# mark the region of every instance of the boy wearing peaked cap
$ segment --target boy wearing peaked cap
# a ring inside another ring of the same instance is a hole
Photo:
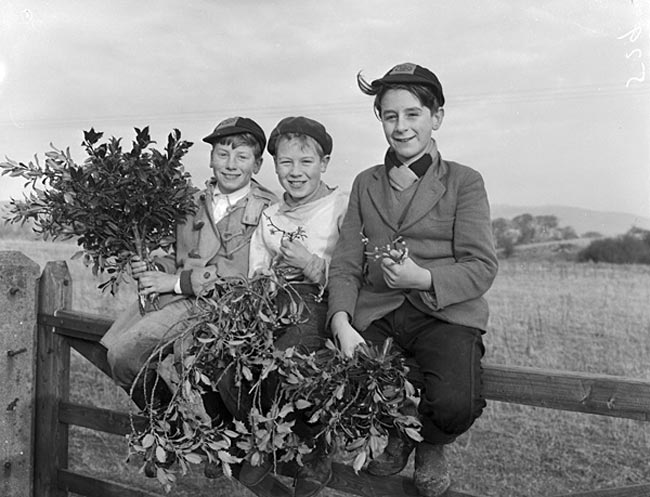
[[[481,175],[471,168],[442,158],[431,134],[442,125],[444,97],[439,79],[428,69],[411,62],[394,66],[381,78],[369,83],[359,74],[357,78],[360,90],[374,97],[374,108],[389,146],[383,162],[360,173],[354,180],[347,212],[330,267],[328,317],[333,335],[343,353],[351,356],[358,345],[366,341],[378,344],[391,337],[411,368],[411,379],[421,392],[418,410],[424,440],[416,445],[410,438],[392,435],[383,454],[369,464],[368,471],[376,475],[397,474],[404,468],[412,449],[416,448],[414,481],[420,494],[427,497],[439,497],[447,491],[450,481],[443,448],[470,427],[485,405],[480,389],[481,361],[484,351],[482,340],[488,321],[488,307],[483,295],[491,285],[498,269],[492,235],[488,200]],[[390,250],[374,254],[374,247],[386,247]]]
[[[248,254],[250,239],[261,218],[262,211],[277,200],[275,195],[251,178],[260,170],[266,139],[264,132],[256,122],[246,117],[234,117],[221,121],[203,141],[211,145],[210,164],[213,173],[204,190],[196,194],[197,214],[178,224],[174,256],[153,259],[159,271],[147,271],[144,262],[133,262],[132,271],[144,295],[159,294],[159,308],[141,315],[135,306],[119,317],[102,339],[115,381],[128,392],[137,376],[139,383],[132,388],[132,398],[140,408],[144,408],[151,395],[144,396],[144,392],[151,392],[154,384],[156,400],[166,404],[172,395],[153,370],[138,377],[138,373],[154,349],[162,342],[182,334],[181,322],[189,315],[193,298],[212,288],[219,278],[239,276],[245,278],[248,273]],[[219,399],[215,398],[216,407],[206,402],[207,413],[213,416],[222,411]]]
[[[332,140],[322,123],[300,116],[282,119],[270,134],[268,150],[274,159],[276,175],[285,192],[281,202],[270,207],[266,211],[251,240],[249,276],[263,269],[278,269],[288,280],[324,286],[326,282],[327,267],[331,258],[347,203],[347,196],[338,189],[330,187],[322,181],[321,175],[325,173],[329,164],[332,147]],[[290,239],[286,234],[294,232],[302,227],[303,235],[298,239]]]
[[[347,195],[325,183],[322,178],[329,165],[333,145],[332,138],[321,123],[303,116],[283,118],[271,132],[267,148],[274,160],[276,174],[284,192],[280,202],[267,208],[251,239],[249,266],[249,277],[259,272],[273,271],[292,284],[309,310],[309,322],[289,326],[280,332],[274,346],[281,351],[293,347],[306,354],[323,347],[326,339],[325,324],[327,305],[324,293],[329,265],[347,205]],[[327,484],[332,475],[330,455],[323,443],[316,443],[311,453],[304,457],[304,464],[297,473],[294,495],[301,497],[314,495]],[[239,476],[242,483],[250,486],[259,482],[272,469],[271,461],[263,461],[260,466],[243,465]],[[295,430],[301,438],[312,443],[319,428],[309,424],[297,412]],[[228,393],[235,390],[225,389],[222,395],[229,407],[239,418],[248,412],[241,396],[227,400]],[[267,390],[274,391],[275,377],[268,377]]]

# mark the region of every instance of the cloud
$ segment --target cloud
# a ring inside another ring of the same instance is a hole
[[[79,143],[80,131],[92,125],[130,140],[133,126],[151,125],[156,139],[162,139],[172,126],[180,127],[187,138],[198,143],[188,155],[188,169],[199,175],[206,175],[206,148],[199,141],[224,116],[246,114],[270,129],[282,116],[303,114],[323,121],[334,136],[335,149],[329,182],[345,187],[358,171],[382,159],[385,143],[372,109],[372,99],[359,93],[354,77],[361,68],[369,79],[381,76],[394,64],[410,60],[431,67],[441,78],[449,104],[439,143],[449,158],[456,158],[487,172],[496,191],[508,194],[513,175],[537,179],[541,160],[555,179],[579,153],[602,174],[604,185],[613,174],[601,158],[614,150],[633,175],[638,173],[634,156],[647,141],[630,134],[627,149],[603,137],[616,135],[616,120],[633,118],[623,112],[650,115],[647,103],[635,103],[643,88],[625,88],[625,82],[637,72],[636,60],[624,57],[634,46],[616,38],[634,27],[639,15],[629,3],[551,0],[541,6],[498,0],[490,2],[413,0],[405,4],[386,0],[360,0],[352,2],[222,0],[176,1],[27,0],[0,3],[0,59],[5,65],[4,81],[0,80],[0,154],[22,159],[47,149],[49,140],[61,146]],[[600,121],[606,154],[585,148],[591,121]],[[607,202],[619,203],[625,192],[609,195]],[[637,212],[648,209],[648,199],[637,201]],[[267,159],[263,172],[275,181]],[[516,174],[503,166],[516,163]],[[599,116],[593,109],[608,104]],[[548,192],[540,182],[539,196]],[[640,46],[646,58],[650,47]],[[641,39],[650,42],[647,29]],[[650,128],[646,122],[638,134]]]

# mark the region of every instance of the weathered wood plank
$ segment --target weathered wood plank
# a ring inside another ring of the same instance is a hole
[[[63,469],[58,472],[58,478],[60,489],[66,492],[73,492],[80,495],[91,497],[160,497],[164,493],[155,493],[139,489],[126,485],[94,478]]]
[[[334,473],[331,481],[327,486],[336,490],[363,497],[392,497],[401,496],[406,497],[419,495],[411,478],[399,475],[391,477],[376,477],[364,471],[355,474],[352,467],[334,462],[333,467]],[[476,495],[459,492],[452,489],[445,494],[445,497],[480,497]]]
[[[65,337],[71,347],[73,348],[104,373],[110,378],[112,378],[111,370],[107,358],[107,351],[105,347],[97,342],[87,341],[81,338],[77,338]]]
[[[268,474],[261,482],[254,486],[246,487],[252,492],[259,497],[293,497],[293,490],[288,487],[273,474]],[[239,474],[239,467],[233,467],[233,477],[238,480]]]
[[[650,484],[645,484],[641,485],[638,485],[618,488],[606,489],[576,493],[559,495],[554,497],[646,497],[650,496]]]
[[[619,377],[587,373],[548,370],[533,368],[498,366],[485,366],[484,371],[484,394],[487,399],[562,410],[573,411],[646,421],[650,421],[650,382]]]
[[[375,477],[365,472],[360,472],[357,476],[351,467],[334,462],[334,476],[328,487],[355,495],[379,497],[393,497],[398,495],[409,496],[418,496],[417,492],[410,478],[399,476],[388,478]],[[70,403],[60,403],[59,415],[62,422],[95,430],[118,435],[125,435],[131,432],[131,427],[128,414],[104,409]],[[259,496],[278,497],[286,494],[291,495],[290,491],[274,477],[271,475],[253,489]],[[447,497],[478,497],[472,495],[458,492],[450,491]],[[134,416],[134,421],[136,428],[147,422],[143,416]],[[281,471],[285,475],[289,475],[292,471]]]
[[[111,319],[104,316],[63,309],[56,309],[55,312],[39,314],[39,322],[52,326],[57,327],[57,333],[62,335],[80,338],[85,340],[98,342],[103,336],[113,322]]]
[[[69,392],[70,349],[64,338],[54,333],[52,326],[40,323],[37,328],[36,400],[35,405],[34,487],[34,497],[65,497],[68,493],[57,486],[58,470],[68,466],[68,426],[58,421],[58,406],[60,400],[67,401]],[[72,281],[65,262],[48,262],[41,276],[39,294],[39,313],[45,315],[53,315],[56,310],[70,306],[72,298]]]
[[[131,424],[129,414],[101,408],[76,404],[68,402],[61,402],[59,408],[59,420],[63,423],[117,435],[125,435],[131,433]],[[145,426],[146,420],[143,416],[137,415],[133,415],[133,421],[136,429],[141,429]]]
[[[548,370],[536,368],[485,364],[484,369],[484,380],[483,391],[486,399],[549,408],[633,419],[646,421],[650,420],[650,382],[598,374]],[[58,310],[55,316],[43,314],[39,317],[43,323],[60,326],[56,333],[78,339],[97,343],[112,321],[104,317],[64,310]]]
[[[35,397],[35,367],[37,359],[36,342],[37,287],[41,272],[39,266],[20,252],[0,250],[0,400],[2,404],[0,408],[0,441],[2,441],[2,461],[3,470],[0,479],[0,496],[5,497],[22,497],[33,494],[34,405]]]

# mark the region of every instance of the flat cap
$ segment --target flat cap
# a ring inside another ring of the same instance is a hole
[[[332,150],[333,144],[332,138],[327,132],[325,127],[320,123],[312,119],[301,116],[296,117],[288,117],[281,120],[272,131],[269,137],[268,150],[271,155],[275,156],[277,140],[281,135],[289,133],[300,133],[312,137],[322,147],[324,155],[330,155]]]
[[[237,134],[248,133],[252,134],[259,143],[262,151],[266,144],[266,138],[263,130],[256,122],[251,119],[244,117],[233,117],[224,120],[219,123],[211,134],[202,139],[204,142],[212,144],[224,137]]]
[[[419,65],[412,63],[403,63],[395,66],[388,71],[383,77],[373,81],[370,85],[375,89],[387,84],[419,84],[428,86],[432,88],[438,100],[440,106],[444,105],[444,97],[441,83],[435,74],[428,69]]]

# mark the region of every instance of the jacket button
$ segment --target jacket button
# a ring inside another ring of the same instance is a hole
[[[204,276],[204,279],[209,279],[211,275],[211,273],[209,272],[205,272],[203,276]]]

